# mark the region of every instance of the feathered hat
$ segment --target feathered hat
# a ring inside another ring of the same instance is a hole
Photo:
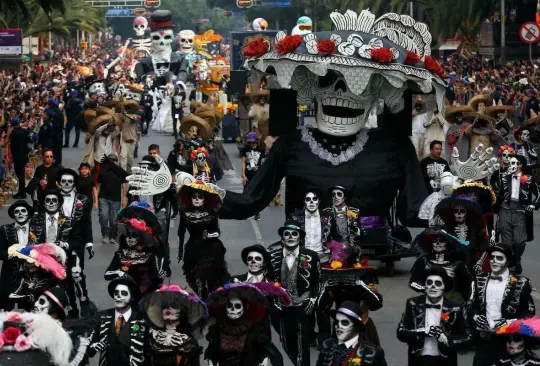
[[[66,269],[65,265],[67,257],[65,251],[57,245],[48,243],[41,244],[33,245],[14,244],[8,248],[8,256],[11,258],[18,258],[36,266],[54,275],[57,279],[62,280],[66,278]]]

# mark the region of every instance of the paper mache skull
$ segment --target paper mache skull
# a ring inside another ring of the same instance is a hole
[[[268,23],[265,19],[261,18],[256,18],[252,23],[252,27],[254,31],[263,31],[267,29],[268,27]]]
[[[92,83],[91,83],[88,89],[89,94],[102,94],[102,95],[106,94],[106,90],[105,83],[102,81],[96,81]]]
[[[141,16],[134,18],[133,25],[133,29],[138,37],[142,37],[145,33],[148,28],[148,21],[145,17]]]
[[[311,18],[310,18],[306,16],[302,16],[297,20],[297,24],[296,25],[293,29],[291,33],[293,35],[303,35],[308,34],[312,32],[313,24]]]
[[[165,10],[157,10],[151,14],[150,31],[152,45],[156,53],[164,53],[171,52],[171,45],[174,39],[174,34],[171,11]]]
[[[191,30],[182,30],[178,33],[179,45],[179,52],[184,55],[188,55],[192,53],[194,49],[194,41],[195,33]]]

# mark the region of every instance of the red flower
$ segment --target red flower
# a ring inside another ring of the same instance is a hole
[[[304,259],[303,263],[302,261],[303,265],[303,266],[307,267],[309,265],[309,261],[306,259]]]
[[[414,65],[420,62],[421,62],[421,58],[415,53],[410,51],[407,51],[405,62],[406,65]]]
[[[424,60],[424,64],[426,69],[431,72],[437,74],[439,77],[443,78],[444,74],[444,70],[436,60],[429,56],[426,56]]]
[[[287,36],[277,43],[276,47],[276,51],[281,55],[283,55],[289,53],[294,52],[299,45],[303,42],[303,38],[301,36],[297,35],[289,35]]]
[[[249,43],[243,51],[243,56],[246,57],[260,57],[267,53],[269,49],[269,43],[262,37],[257,37]]]
[[[11,345],[15,344],[17,337],[21,334],[21,330],[19,328],[13,327],[7,327],[2,333],[2,337],[4,340],[6,344],[10,344]]]
[[[449,320],[449,314],[447,313],[442,313],[441,316],[441,321],[445,322]]]
[[[379,62],[380,63],[389,63],[391,62],[393,58],[393,54],[391,50],[387,48],[377,48],[371,50],[371,58],[375,61]]]
[[[76,208],[80,209],[81,208],[83,207],[83,203],[80,201],[79,200],[76,204]]]
[[[317,42],[317,49],[319,53],[325,56],[328,56],[333,54],[335,50],[336,46],[334,42],[331,40],[321,40]]]
[[[360,265],[361,263],[362,267],[368,266],[369,265],[368,260],[367,258],[364,258],[360,260]]]

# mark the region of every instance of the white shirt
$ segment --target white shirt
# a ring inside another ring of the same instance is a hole
[[[425,129],[424,124],[426,124],[429,122],[427,113],[422,113],[412,117],[412,131],[413,133],[424,134],[426,131],[426,127]]]
[[[443,298],[437,303],[432,305],[440,305],[441,309],[426,308],[425,319],[425,328],[427,333],[432,326],[440,326]],[[426,335],[424,342],[424,346],[422,350],[422,355],[436,356],[440,355],[438,347],[438,342],[436,338]],[[426,301],[426,304],[431,304],[430,302]]]
[[[120,315],[122,315],[124,319],[124,320],[126,324],[129,320],[131,316],[132,312],[131,308],[129,308],[126,312],[122,314],[115,310],[115,324],[118,319]]]
[[[305,213],[305,230],[306,234],[305,241],[305,247],[318,253],[323,251],[322,243],[321,224],[321,220],[319,212],[317,211],[313,214],[306,210]]]
[[[254,275],[248,272],[246,282],[254,283],[258,283],[263,282],[264,277],[264,273],[262,273],[258,275]]]
[[[348,350],[354,347],[358,344],[359,337],[358,334],[356,336],[344,342],[344,343]]]
[[[511,176],[511,199],[514,200],[519,200],[520,188],[520,181],[521,173],[517,173]]]
[[[292,252],[290,251],[284,247],[283,252],[284,259],[285,259],[289,270],[291,270],[299,254],[299,247],[297,247],[292,253],[294,254],[294,256],[290,255],[287,255]]]
[[[46,213],[46,224],[45,222],[46,230],[46,237],[48,240],[49,234],[49,230],[51,221],[50,220],[51,216],[55,218],[54,223],[54,227],[56,228],[57,236],[58,234],[58,222],[59,214],[58,212],[53,215]]]
[[[68,194],[70,195],[64,195],[63,198],[63,207],[62,205],[63,214],[67,217],[71,217],[72,215],[75,197],[75,191],[74,193],[73,191]]]
[[[491,328],[495,326],[496,321],[501,319],[502,315],[501,311],[501,307],[505,290],[508,282],[509,275],[509,271],[507,268],[504,273],[501,273],[502,281],[494,280],[489,279],[487,284],[486,295],[486,317]]]
[[[29,227],[29,223],[27,223],[23,225],[15,224],[15,228],[17,229],[18,243],[18,244],[27,245],[28,243]],[[18,228],[23,228],[24,226],[25,230],[24,232]]]
[[[196,101],[201,102],[202,100],[202,93],[200,91],[196,91],[195,96]]]

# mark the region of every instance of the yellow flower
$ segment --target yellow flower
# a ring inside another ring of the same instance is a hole
[[[518,280],[516,277],[512,276],[511,275],[510,279],[512,283],[516,283]]]
[[[58,220],[58,224],[60,225],[63,225],[65,222],[65,218],[61,218]]]
[[[354,263],[353,267],[356,269],[362,268],[362,264],[360,263]]]
[[[357,214],[354,212],[350,210],[346,210],[348,211],[346,213],[347,217],[355,219],[357,218]]]
[[[360,365],[362,361],[362,358],[358,357],[357,357],[355,358],[354,358],[350,360],[349,361],[349,365],[347,366],[351,366]]]
[[[332,269],[338,269],[342,268],[343,264],[342,262],[335,260],[333,260],[330,265]]]

